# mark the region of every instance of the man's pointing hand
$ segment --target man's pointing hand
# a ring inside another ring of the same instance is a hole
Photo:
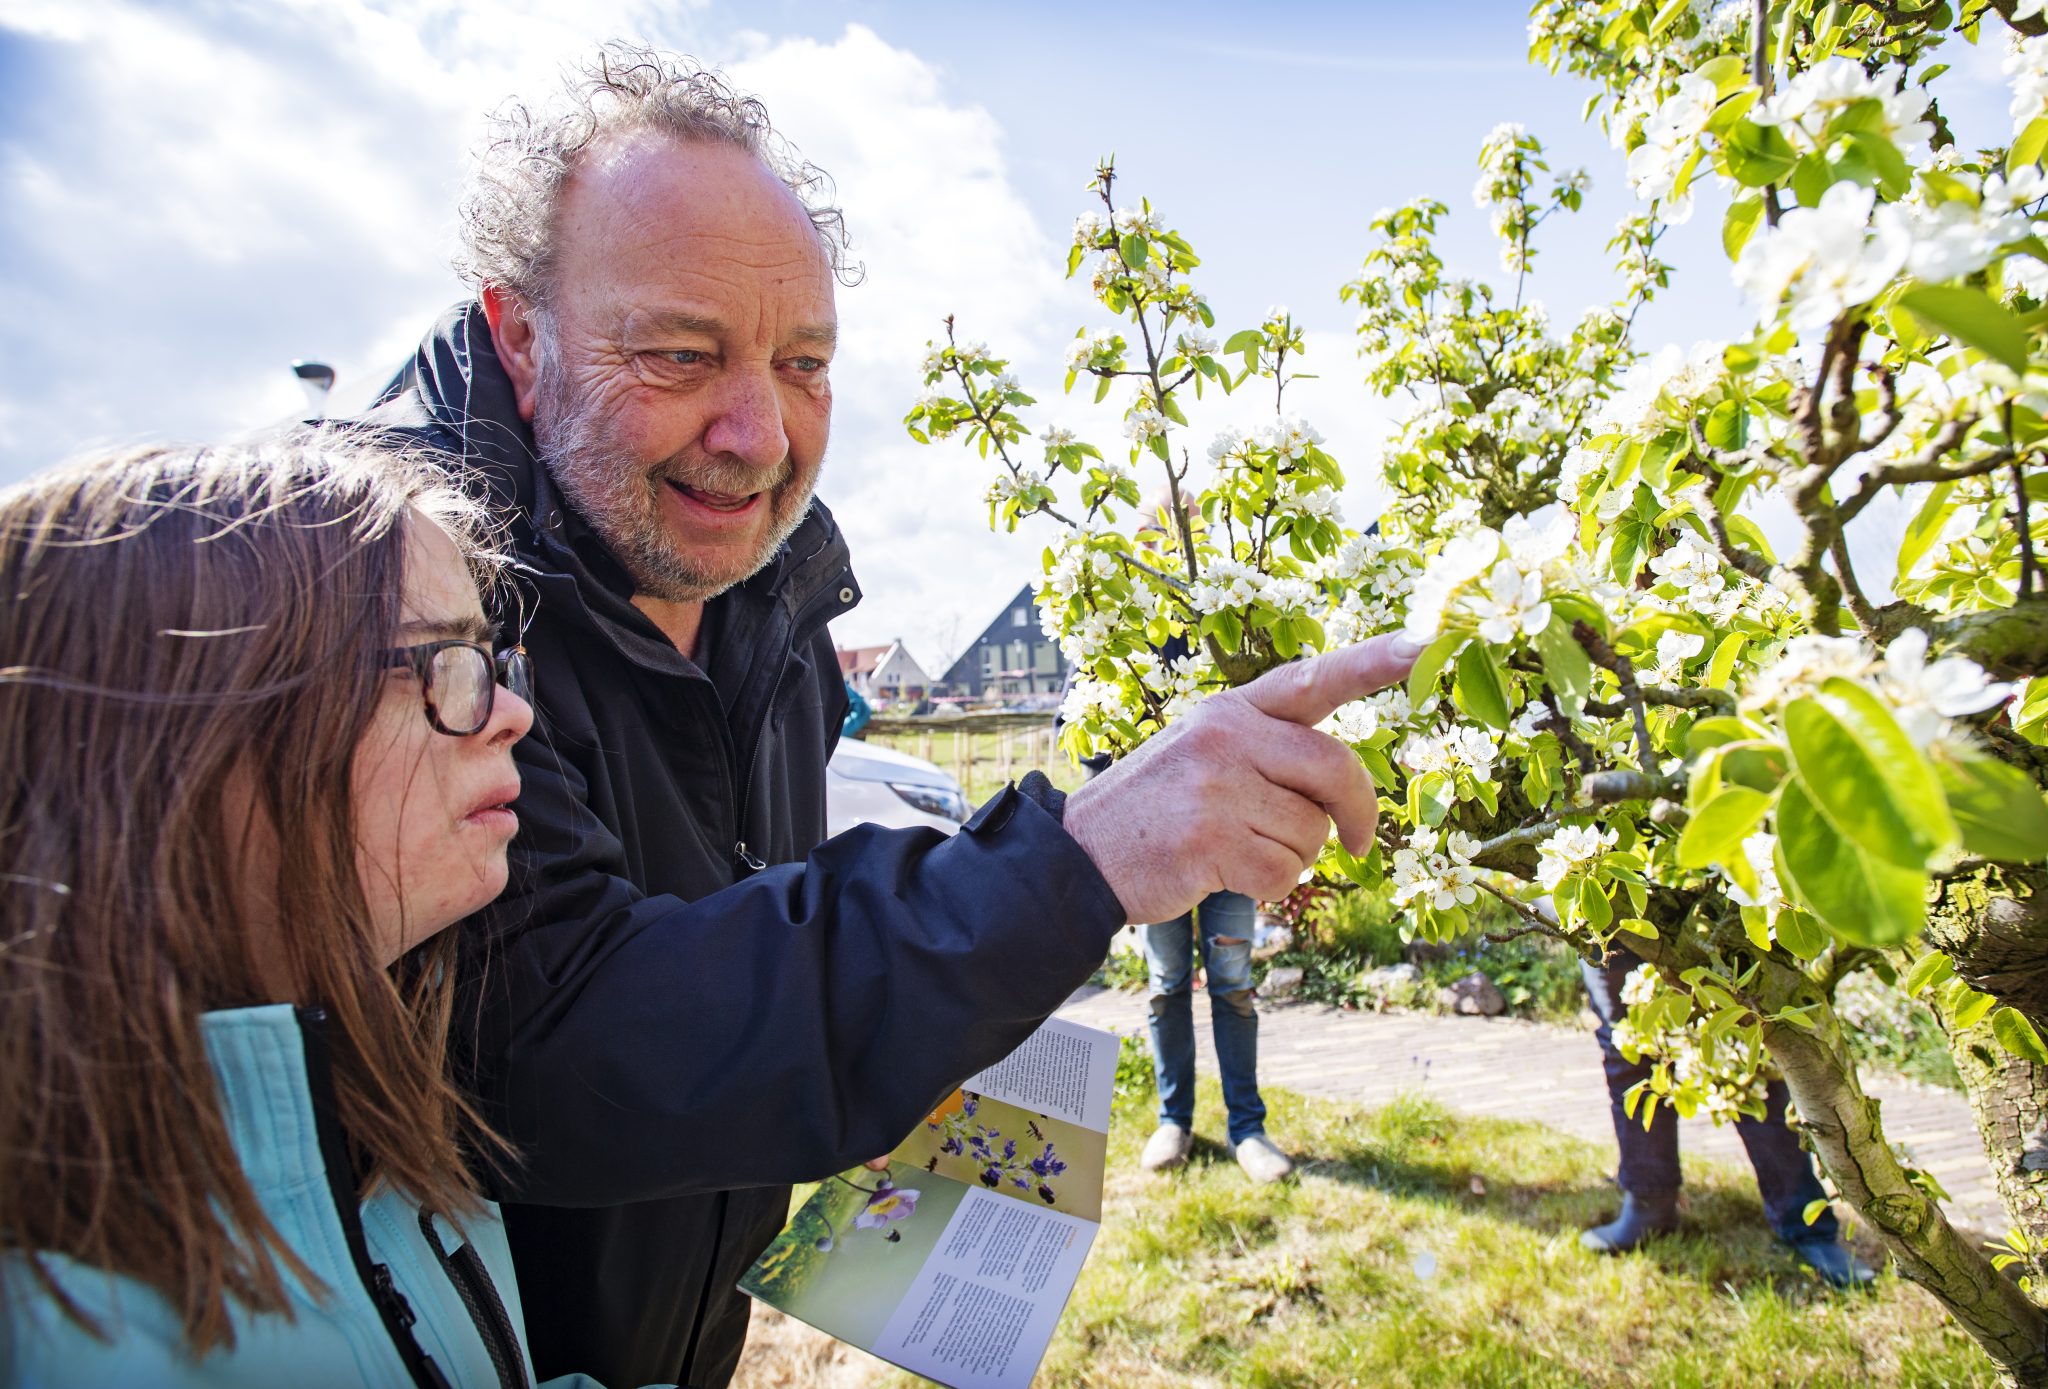
[[[1283,898],[1318,857],[1333,821],[1340,839],[1353,853],[1363,853],[1372,841],[1377,817],[1377,795],[1370,777],[1349,747],[1313,728],[1339,707],[1404,679],[1420,650],[1390,633],[1344,649],[1277,668],[1242,688],[1217,694],[1069,797],[1063,823],[1114,890],[1131,924],[1171,920],[1216,890],[1229,889],[1262,901]]]

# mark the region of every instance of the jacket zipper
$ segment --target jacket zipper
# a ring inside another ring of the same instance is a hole
[[[417,1389],[452,1389],[444,1373],[411,1333],[418,1317],[393,1281],[388,1267],[370,1259],[333,1088],[332,1065],[325,1032],[327,1017],[323,1009],[303,1008],[297,1010],[319,1145],[331,1193],[352,1262],[382,1320],[391,1341]]]
[[[485,1264],[473,1245],[463,1242],[451,1255],[444,1249],[432,1213],[422,1208],[418,1214],[420,1228],[441,1267],[455,1287],[486,1347],[502,1389],[528,1389],[529,1382],[518,1338]]]
[[[807,641],[812,633],[804,627],[813,613],[830,605],[815,598],[792,622],[790,641],[778,667],[777,676],[754,739],[745,776],[736,789],[734,797],[735,824],[740,836],[734,847],[735,859],[743,871],[749,874],[763,870],[767,865],[759,856],[751,852],[744,838],[746,823],[745,815],[761,752],[787,670],[788,656],[800,642]],[[835,592],[829,583],[822,591],[827,594]]]

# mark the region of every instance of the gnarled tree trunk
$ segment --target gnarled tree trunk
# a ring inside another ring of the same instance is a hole
[[[1881,1130],[1878,1102],[1862,1093],[1832,1010],[1821,1010],[1814,1032],[1786,1023],[1766,1023],[1763,1040],[1781,1069],[1813,1145],[1844,1199],[1871,1224],[1899,1264],[1900,1272],[1939,1299],[1995,1362],[2011,1384],[2048,1387],[2048,1311],[2033,1304],[2015,1281],[1994,1270],[1986,1254],[1951,1226],[1937,1204],[1912,1185]]]

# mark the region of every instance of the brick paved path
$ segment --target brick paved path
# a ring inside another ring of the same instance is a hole
[[[1419,1091],[1460,1112],[1537,1122],[1612,1149],[1613,1133],[1597,1045],[1589,1032],[1519,1020],[1345,1011],[1314,1004],[1261,1001],[1260,1074],[1262,1084],[1378,1107],[1404,1091]],[[1871,1079],[1865,1089],[1881,1101],[1887,1131],[1920,1167],[1932,1172],[1951,1194],[1950,1220],[1981,1233],[2002,1233],[2007,1226],[1968,1106],[1958,1094],[1903,1082]],[[1084,988],[1061,1011],[1061,1016],[1123,1034],[1144,1030],[1148,1007],[1144,993]],[[1747,1165],[1736,1130],[1700,1120],[1682,1121],[1682,1150]],[[1196,1005],[1199,1068],[1212,1074],[1216,1065],[1203,1002]]]

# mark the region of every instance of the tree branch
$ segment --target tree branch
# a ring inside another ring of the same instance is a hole
[[[1574,622],[1574,634],[1593,662],[1615,673],[1623,700],[1633,721],[1638,747],[1638,765],[1645,775],[1653,773],[1657,763],[1641,692],[1637,685],[1632,664],[1613,650],[1602,635],[1587,622]]]
[[[1843,529],[1837,524],[1830,539],[1829,553],[1834,564],[1836,577],[1841,586],[1846,601],[1860,628],[1866,632],[1873,630],[1879,622],[1876,611],[1865,595],[1855,574]]]

